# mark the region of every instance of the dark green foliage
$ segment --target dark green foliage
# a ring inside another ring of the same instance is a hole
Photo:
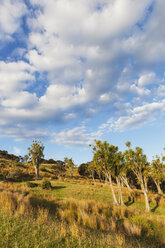
[[[45,180],[44,182],[43,180],[41,187],[42,185],[42,189],[52,189],[52,186],[50,181]]]
[[[88,163],[83,163],[79,165],[78,170],[79,175],[84,176],[89,176],[90,175],[88,169]]]

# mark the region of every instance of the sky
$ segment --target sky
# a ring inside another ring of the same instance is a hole
[[[133,147],[138,146],[142,147],[150,162],[153,156],[162,153],[165,146],[165,17],[165,0],[52,0],[0,0],[0,150],[6,150],[17,155],[27,155],[27,147],[31,145],[33,140],[40,140],[45,146],[45,158],[63,159],[65,157],[72,157],[76,164],[92,160],[92,150],[89,146],[95,139],[106,140],[111,144],[117,145],[122,152],[125,148],[125,142],[129,140]]]

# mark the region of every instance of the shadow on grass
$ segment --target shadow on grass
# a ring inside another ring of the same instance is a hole
[[[38,208],[48,209],[49,210],[49,214],[52,216],[56,216],[57,210],[57,209],[59,206],[59,204],[53,201],[49,201],[45,199],[40,199],[35,197],[31,197],[30,200],[30,202],[33,208],[34,213],[36,214],[37,214],[37,213]],[[36,210],[36,213],[35,212]]]
[[[163,243],[162,243],[154,237],[149,236],[149,237],[145,235],[141,235],[140,237],[132,236],[125,236],[126,240],[126,244],[127,243],[134,245],[137,243],[137,247],[153,248],[165,248],[165,244]],[[140,247],[139,245],[140,243]]]
[[[127,207],[135,203],[134,198],[130,197],[128,197],[128,201],[125,202],[125,204]]]
[[[58,190],[59,189],[66,188],[66,186],[52,186],[52,190]]]
[[[151,208],[151,212],[155,212],[158,207],[159,207],[159,203],[161,199],[161,195],[159,195],[155,198],[156,204],[156,205],[152,210]]]

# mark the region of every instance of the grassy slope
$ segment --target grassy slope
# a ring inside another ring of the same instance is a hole
[[[105,203],[112,204],[113,203],[112,196],[109,185],[103,185],[98,183],[97,185],[88,184],[88,181],[76,182],[71,179],[69,180],[71,181],[63,181],[57,180],[51,181],[52,186],[53,186],[52,190],[42,190],[41,186],[42,182],[43,181],[32,181],[40,186],[30,189],[31,193],[36,194],[41,196],[46,194],[49,195],[54,196],[59,199],[72,198],[79,200],[93,200],[100,201]],[[165,215],[165,204],[161,206],[161,204],[158,208],[157,205],[155,201],[151,201],[150,203],[151,211],[153,211],[153,214],[161,215]],[[138,200],[134,202],[136,203],[130,203],[129,208],[138,209],[142,210],[143,212],[145,209],[145,204],[142,198]],[[123,197],[126,204],[128,203],[128,192],[126,188],[123,188],[124,193]],[[24,185],[26,186],[26,183],[18,183],[17,185],[21,187]],[[158,196],[155,194],[151,194],[152,198],[154,199]],[[116,193],[117,195],[117,188],[118,187],[114,186]]]
[[[165,247],[165,241],[163,237],[163,228],[165,228],[165,206],[163,203],[158,208],[154,201],[150,204],[154,212],[149,214],[144,213],[145,206],[143,200],[141,200],[129,206],[128,210],[137,212],[132,216],[128,216],[131,221],[141,227],[143,231],[143,235],[139,236],[131,236],[124,233],[118,233],[117,227],[114,232],[108,232],[90,228],[85,224],[75,223],[73,217],[68,223],[68,220],[64,218],[61,222],[58,218],[52,219],[51,215],[46,219],[42,213],[40,217],[34,218],[27,216],[21,217],[14,214],[8,215],[8,213],[1,211],[0,216],[0,247],[80,247],[131,247],[129,248],[138,247]],[[51,200],[55,198],[57,201],[72,198],[79,202],[79,200],[95,200],[96,202],[103,202],[111,206],[112,204],[112,198],[109,186],[97,185],[88,184],[85,180],[61,179],[65,181],[57,180],[53,180],[51,181],[53,188],[52,190],[44,190],[40,187],[41,181],[34,181],[40,185],[35,188],[29,188],[26,186],[26,182],[12,183],[0,183],[0,189],[10,188],[14,191],[20,191],[28,193],[32,197],[43,199],[44,198]],[[44,165],[44,168],[51,173],[47,173],[41,172],[42,177],[48,178],[52,178],[53,171],[50,165]],[[63,211],[62,214],[65,215],[71,200],[67,200],[65,208],[62,204]],[[32,168],[23,168],[27,174],[28,173],[32,174]],[[125,193],[124,199],[126,203],[128,199],[128,193],[126,189],[124,189]],[[117,222],[123,221],[123,217],[119,216]],[[1,174],[3,174],[3,170],[1,168]],[[155,198],[154,194],[151,198]],[[129,226],[129,232],[131,232]]]

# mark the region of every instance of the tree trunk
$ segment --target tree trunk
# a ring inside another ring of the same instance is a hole
[[[144,179],[144,184],[146,191],[147,193],[148,191],[148,180],[145,176]]]
[[[108,178],[105,174],[105,183],[107,186],[108,182]]]
[[[124,204],[122,195],[121,186],[121,182],[119,177],[116,177],[117,185],[118,185],[119,199],[119,203],[122,207]]]
[[[149,200],[148,199],[147,190],[143,181],[142,179],[141,181],[141,188],[144,194],[145,199],[146,211],[149,212],[150,212]]]
[[[126,176],[121,176],[121,179],[124,185],[130,190],[132,190],[128,182],[128,180]]]
[[[114,188],[113,187],[111,175],[108,176],[109,180],[111,189],[113,198],[113,204],[119,205],[115,195]]]
[[[33,161],[33,163],[35,168],[36,178],[37,179],[39,179],[39,162],[37,161],[35,165]]]
[[[36,178],[39,179],[39,166],[35,166],[35,168]]]
[[[154,182],[157,188],[158,194],[163,194],[162,190],[161,189],[159,180],[154,180]]]

